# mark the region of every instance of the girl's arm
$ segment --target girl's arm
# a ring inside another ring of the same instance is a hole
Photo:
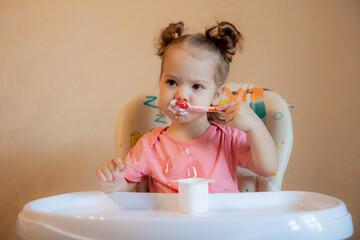
[[[136,187],[136,183],[129,182],[124,178],[128,168],[131,165],[122,163],[121,158],[115,158],[106,161],[101,164],[96,171],[96,177],[102,191],[107,192],[116,192],[118,191],[123,192],[127,192],[131,191]]]
[[[278,160],[276,152],[276,148],[273,140],[262,121],[260,119],[260,124],[255,128],[251,130],[247,131],[248,139],[250,145],[251,151],[251,157],[248,163],[247,168],[257,174],[266,177],[273,175],[277,172],[278,166]]]
[[[278,166],[278,161],[277,157],[275,144],[270,134],[267,130],[265,125],[252,109],[244,102],[234,101],[223,104],[217,108],[226,109],[226,120],[227,124],[231,127],[237,128],[243,131],[247,132],[249,142],[251,150],[251,158],[248,163],[247,168],[257,174],[263,176],[267,177],[273,175],[277,172]]]

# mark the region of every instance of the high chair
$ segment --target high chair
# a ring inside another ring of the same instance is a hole
[[[283,177],[291,154],[293,139],[292,122],[288,103],[278,94],[270,90],[257,87],[253,85],[236,83],[226,83],[224,92],[220,100],[220,104],[233,100],[244,101],[248,103],[263,121],[274,140],[277,150],[279,165],[277,173],[270,177],[263,177],[259,176],[247,169],[238,167],[237,171],[238,181],[238,187],[241,192],[272,191],[280,191]],[[137,96],[132,99],[121,109],[116,127],[115,144],[116,156],[123,158],[136,143],[140,137],[154,128],[163,127],[170,125],[171,121],[159,111],[157,97],[154,93],[145,93]],[[138,184],[138,191],[149,191],[148,184]]]
[[[106,193],[98,191],[70,193],[47,197],[29,202],[24,206],[17,219],[16,232],[20,239],[27,240],[49,239],[70,240],[88,239],[97,240],[117,240],[147,239],[166,240],[194,239],[225,240],[237,239],[301,240],[305,239],[314,240],[337,240],[349,238],[353,233],[353,222],[344,202],[339,199],[319,193],[296,191],[280,191],[282,179],[290,156],[293,138],[291,118],[287,102],[274,92],[249,85],[230,83],[225,90],[220,103],[232,100],[246,101],[265,123],[275,142],[279,160],[279,168],[276,174],[268,178],[264,178],[244,169],[239,168],[237,172],[239,179],[239,188],[241,192],[260,191],[251,193],[218,193],[209,195],[209,212],[197,214],[185,214],[179,210],[179,193],[147,193],[148,189],[144,184],[139,185],[138,192],[124,192]],[[124,157],[141,136],[152,129],[170,124],[169,120],[159,113],[157,98],[154,93],[140,95],[130,100],[121,110],[116,129],[116,156]]]

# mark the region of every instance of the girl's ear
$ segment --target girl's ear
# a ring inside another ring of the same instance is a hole
[[[212,101],[212,105],[218,105],[221,99],[221,97],[224,91],[224,85],[221,85],[216,92]]]

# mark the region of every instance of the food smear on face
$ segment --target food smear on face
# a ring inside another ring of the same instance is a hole
[[[176,100],[175,105],[176,106],[181,107],[179,108],[184,109],[188,110],[189,108],[189,104],[186,102],[182,100]]]
[[[185,101],[181,101],[174,99],[170,102],[169,108],[168,109],[174,113],[176,115],[185,115],[189,113],[189,111],[188,110],[183,108],[184,105],[183,104],[179,105],[178,102],[182,102],[186,104],[186,102]]]

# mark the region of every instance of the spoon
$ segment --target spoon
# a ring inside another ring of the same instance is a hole
[[[178,99],[173,99],[170,103],[169,109],[175,113],[176,112],[177,114],[184,115],[188,113],[189,111],[204,112],[223,112],[227,111],[225,109],[221,110],[217,109],[217,107],[198,106],[192,105],[186,101]]]

